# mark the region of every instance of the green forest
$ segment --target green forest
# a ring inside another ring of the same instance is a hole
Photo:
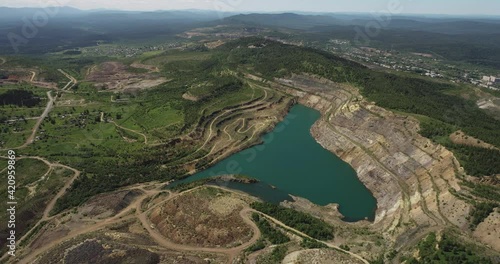
[[[323,221],[308,214],[291,209],[269,203],[263,203],[257,202],[251,204],[251,207],[256,210],[273,217],[287,225],[300,231],[316,239],[321,240],[329,240],[333,239],[333,227]]]
[[[475,228],[481,223],[493,212],[496,207],[498,207],[498,204],[492,203],[488,203],[480,202],[482,203],[477,203],[472,211],[471,210],[470,217],[471,217],[470,222],[471,220],[470,226],[473,230]]]
[[[273,228],[269,222],[265,219],[260,217],[259,214],[255,213],[253,214],[252,215],[252,219],[256,224],[260,230],[264,238],[270,242],[271,244],[276,245],[282,244],[290,241],[290,239],[280,231],[275,228]]]
[[[9,90],[5,92],[0,94],[0,106],[15,105],[15,106],[24,107],[33,107],[39,105],[41,101],[42,100],[30,91],[22,90]]]
[[[488,259],[478,256],[471,247],[466,246],[458,242],[457,239],[452,236],[445,233],[441,235],[440,240],[435,233],[431,233],[422,241],[418,244],[419,254],[419,258],[412,257],[408,259],[406,263],[413,264],[443,264],[450,263],[473,264],[488,264],[493,263]]]
[[[349,83],[359,87],[363,95],[381,107],[401,112],[429,117],[431,121],[425,121],[422,125],[423,129],[421,133],[425,136],[434,139],[438,137],[448,136],[453,132],[460,129],[469,135],[496,146],[500,146],[500,123],[491,116],[479,109],[474,102],[448,93],[461,88],[452,84],[430,81],[419,78],[371,70],[361,65],[322,51],[306,48],[297,47],[257,38],[247,38],[227,44],[220,48],[220,58],[234,67],[245,65],[266,78],[284,77],[293,73],[312,73],[340,83]],[[469,174],[476,176],[489,175],[500,173],[500,152],[496,151],[450,144],[444,144],[455,153]],[[244,48],[252,45],[259,48],[252,49]]]

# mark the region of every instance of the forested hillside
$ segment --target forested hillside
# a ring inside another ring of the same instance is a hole
[[[429,117],[422,120],[423,135],[435,140],[448,136],[454,131],[460,129],[469,135],[482,140],[496,146],[500,146],[500,123],[477,107],[474,102],[448,93],[461,88],[452,84],[430,81],[415,77],[406,76],[371,70],[357,63],[343,59],[328,53],[311,49],[287,45],[267,40],[255,38],[248,38],[230,43],[220,48],[220,55],[231,66],[245,65],[267,78],[283,77],[293,73],[300,73],[305,72],[319,75],[337,82],[353,84],[361,89],[362,94],[382,107],[402,112]],[[500,173],[500,152],[496,150],[487,150],[457,145],[447,141],[439,141],[454,152],[471,175],[490,175]],[[247,48],[251,46],[258,48]]]

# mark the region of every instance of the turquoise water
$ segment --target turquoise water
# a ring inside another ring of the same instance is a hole
[[[340,205],[339,211],[345,216],[344,221],[356,221],[366,219],[373,220],[376,208],[376,200],[367,188],[361,183],[352,167],[317,143],[310,133],[310,128],[320,117],[320,113],[313,109],[300,105],[295,105],[283,122],[279,123],[273,131],[263,137],[263,144],[256,146],[235,154],[206,170],[196,174],[181,182],[189,182],[208,177],[231,174],[240,174],[261,180],[261,184],[276,186],[276,190],[272,188],[261,188],[235,184],[230,186],[260,197],[270,202],[278,202],[285,199],[287,194],[303,197],[319,205],[326,205],[330,203],[336,203]]]

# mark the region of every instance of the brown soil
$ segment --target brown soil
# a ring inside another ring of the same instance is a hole
[[[331,263],[342,264],[352,264],[363,263],[362,261],[355,258],[347,254],[330,249],[308,249],[310,250],[297,251],[292,253],[285,257],[282,263],[285,264],[306,264],[310,263],[327,264]]]
[[[451,141],[456,144],[465,145],[489,149],[497,149],[496,147],[490,144],[475,138],[467,135],[463,132],[459,130],[451,134],[450,137]]]
[[[138,90],[150,88],[160,85],[168,81],[165,78],[156,76],[150,73],[132,73],[126,65],[118,62],[105,62],[98,66],[90,69],[87,78],[88,81],[94,82],[96,86],[107,90],[131,92]],[[140,66],[145,69],[145,65],[133,64],[136,66]]]
[[[142,191],[132,190],[126,190],[113,193],[104,194],[95,196],[86,203],[81,207],[79,208],[79,212],[86,217],[92,218],[97,217],[97,218],[110,217],[115,215],[121,211],[125,208],[138,196],[142,194]]]
[[[6,69],[10,74],[7,79],[0,80],[0,84],[11,84],[26,83],[30,83],[35,86],[42,88],[53,89],[57,89],[57,83],[49,82],[42,79],[38,80],[39,78],[36,71],[24,68],[16,68],[12,69]]]
[[[252,237],[252,229],[240,218],[240,211],[245,207],[246,203],[235,195],[210,188],[180,196],[173,199],[152,211],[150,218],[156,229],[165,237],[178,244],[216,248],[217,247],[233,247],[246,242]]]
[[[205,46],[210,49],[214,49],[225,44],[225,42],[221,40],[217,40],[219,41],[210,42],[206,43]]]
[[[179,252],[172,250],[162,249],[151,239],[138,221],[133,220],[121,222],[108,227],[100,231],[80,236],[74,239],[66,241],[46,252],[38,259],[33,263],[152,263],[208,263],[204,260],[209,260],[213,263],[223,263],[227,262],[227,257],[221,254],[186,252]]]
[[[189,93],[184,93],[182,97],[187,100],[196,102],[197,100],[198,102],[199,98],[194,96]]]
[[[478,225],[473,234],[473,236],[483,243],[491,246],[496,251],[500,252],[500,213],[498,207],[494,212],[489,215],[482,223]]]
[[[47,241],[51,241],[59,239],[66,236],[69,232],[70,231],[64,228],[59,228],[56,230],[51,230],[51,232],[45,232],[45,229],[41,231],[39,237],[38,237],[31,243],[30,248],[33,250],[40,248],[46,245]]]
[[[160,71],[158,67],[151,65],[143,64],[138,62],[134,62],[134,63],[130,65],[131,67],[141,69],[145,69],[151,72],[158,72]]]
[[[126,245],[115,243],[109,243],[111,242],[104,243],[100,240],[91,238],[66,249],[62,256],[50,254],[40,259],[36,263],[53,263],[57,260],[63,263],[140,263],[151,264],[158,263],[159,259],[159,255],[144,249],[136,248]]]

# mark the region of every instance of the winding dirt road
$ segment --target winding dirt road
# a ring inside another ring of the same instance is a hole
[[[33,74],[32,75],[30,79],[30,82],[33,83],[36,76],[36,72],[34,71],[29,71]]]
[[[127,128],[117,124],[115,121],[108,121],[113,124],[117,127],[124,130],[129,131],[129,132],[137,134],[143,137],[144,139],[144,144],[147,145],[148,145],[148,139],[146,135],[145,134],[138,131]],[[101,118],[102,121],[100,122],[103,122],[103,118]]]
[[[252,238],[247,242],[237,247],[233,248],[208,248],[193,246],[177,244],[170,241],[160,234],[159,234],[157,230],[153,229],[151,224],[148,220],[147,215],[147,211],[138,215],[138,218],[143,226],[148,232],[151,237],[160,245],[166,248],[171,249],[178,251],[197,252],[215,253],[229,255],[229,263],[232,263],[235,258],[245,249],[249,247],[255,243],[261,237],[261,233],[259,229],[256,225],[250,218],[247,212],[248,208],[246,208],[240,211],[240,216],[245,223],[252,228],[253,234]],[[174,196],[169,198],[169,200],[174,198],[179,195]],[[137,208],[138,212],[141,208]]]
[[[78,82],[75,78],[70,75],[62,70],[63,69],[58,69],[58,71],[64,75],[70,80],[62,90],[71,90]]]
[[[177,244],[169,240],[160,234],[151,224],[148,218],[149,212],[155,208],[181,195],[196,191],[204,186],[202,186],[176,194],[171,194],[167,197],[150,208],[143,210],[143,205],[145,201],[156,196],[163,191],[164,183],[147,183],[127,188],[132,189],[139,190],[143,193],[115,216],[101,220],[93,220],[94,224],[84,226],[80,229],[76,229],[70,230],[68,234],[56,240],[52,241],[33,251],[29,251],[18,263],[31,263],[40,255],[63,242],[81,235],[97,231],[111,225],[124,221],[137,218],[148,233],[160,246],[177,251],[214,253],[227,255],[230,263],[241,254],[241,252],[255,243],[262,235],[259,229],[251,219],[251,213],[257,213],[268,219],[275,224],[287,230],[297,233],[304,237],[318,241],[270,216],[247,207],[243,208],[239,213],[241,219],[253,230],[253,236],[249,241],[237,247],[231,248],[207,248]],[[51,201],[45,209],[43,217],[35,226],[39,225],[42,221],[50,221],[58,216],[49,216],[57,200],[64,195],[75,179],[79,177],[80,172],[70,167],[56,163],[54,164],[41,157],[21,157],[28,159],[38,159],[50,166],[56,166],[68,169],[75,173],[73,177],[67,181],[65,185]],[[342,249],[335,245],[323,241],[319,241],[334,249],[344,252],[366,263],[369,263],[360,256],[356,254]],[[216,186],[211,187],[231,192],[238,193],[238,192],[225,188]],[[152,189],[144,187],[155,186]],[[25,240],[26,236],[19,240]],[[6,258],[5,254],[2,259]]]
[[[52,164],[53,167],[60,167],[73,171],[74,175],[69,179],[56,195],[49,203],[46,208],[44,212],[43,216],[41,220],[42,221],[48,220],[50,218],[49,215],[50,213],[53,209],[58,199],[60,199],[66,192],[71,186],[76,179],[81,175],[81,172],[65,165],[59,164]]]
[[[260,231],[254,222],[250,218],[248,214],[247,208],[240,211],[240,215],[245,223],[250,226],[253,232],[252,238],[246,243],[234,248],[206,248],[176,244],[169,241],[152,228],[147,216],[149,211],[162,204],[178,196],[195,191],[199,188],[193,189],[167,197],[166,199],[157,203],[152,207],[144,211],[141,209],[144,201],[164,191],[162,188],[165,184],[158,184],[155,189],[150,190],[140,187],[134,188],[140,190],[144,193],[119,213],[119,214],[91,225],[86,226],[81,229],[72,230],[65,236],[49,243],[33,251],[28,252],[19,263],[31,263],[40,255],[63,242],[81,235],[97,231],[110,225],[123,221],[135,218],[139,219],[144,228],[148,231],[149,235],[160,245],[166,248],[181,251],[215,253],[227,255],[231,261],[238,256],[242,251],[256,242],[261,236]],[[66,185],[52,201],[55,201],[67,191]],[[54,206],[51,202],[45,211],[50,212]],[[39,222],[52,219],[57,216],[47,217]],[[36,157],[29,157],[39,159],[44,161],[44,159]],[[68,187],[71,183],[68,180]],[[146,186],[146,183],[139,186]],[[135,210],[135,214],[130,213]],[[77,179],[74,176],[72,180]]]
[[[53,91],[48,91],[47,94],[49,101],[44,111],[40,117],[38,119],[35,125],[32,129],[32,133],[31,134],[23,145],[20,146],[15,148],[10,148],[13,149],[20,149],[25,148],[34,142],[34,140],[36,136],[36,134],[44,120],[46,118],[53,108],[55,103],[55,99],[52,95],[51,92]]]
[[[51,200],[46,207],[43,214],[42,218],[34,225],[32,229],[27,231],[24,236],[18,239],[18,244],[25,240],[30,233],[30,231],[34,229],[38,226],[43,222],[55,218],[55,216],[48,216],[53,209],[58,199],[62,197],[75,180],[80,176],[81,172],[75,169],[65,165],[57,163],[53,163],[41,157],[35,156],[24,156],[18,158],[18,160],[27,159],[34,159],[39,160],[45,163],[49,168],[48,174],[54,167],[59,167],[67,169],[73,171],[74,174]],[[3,260],[8,256],[4,254],[0,260]],[[1,156],[2,159],[7,159],[7,157]]]
[[[209,143],[212,138],[212,134],[214,134],[214,125],[218,119],[229,113],[231,113],[241,109],[243,107],[238,107],[238,108],[225,111],[213,119],[209,126],[209,133],[207,138],[201,147],[197,150],[191,154],[191,155],[195,154],[200,151]],[[245,106],[245,108],[256,106],[260,104],[266,100],[268,96],[268,92],[264,89],[265,96],[260,100],[249,106]]]
[[[361,256],[349,251],[347,251],[333,244],[323,241],[315,239],[304,233],[298,230],[293,228],[286,225],[280,221],[268,215],[253,209],[247,209],[246,212],[249,213],[257,213],[266,218],[275,224],[279,226],[280,226],[286,230],[290,230],[302,236],[307,238],[324,244],[331,248],[335,249],[350,255],[353,257],[358,259],[363,262],[367,264],[371,264],[369,262],[362,257]]]
[[[32,129],[32,133],[31,134],[23,145],[8,149],[15,149],[13,150],[25,148],[34,142],[35,137],[38,130],[40,126],[52,110],[55,104],[56,100],[57,99],[52,96],[52,91],[48,91],[47,96],[49,100],[45,109],[41,116],[38,119],[38,120],[35,125]],[[79,82],[73,77],[63,71],[64,70],[59,69],[58,70],[68,78],[70,79],[70,82],[61,90],[70,89]],[[32,71],[31,72],[32,74],[31,81],[32,83],[36,76],[36,72]],[[3,63],[5,63],[5,59],[1,58],[3,61]],[[7,149],[3,149],[1,150],[5,150]],[[70,87],[68,86],[71,85]]]
[[[24,248],[27,253],[19,263],[31,263],[41,254],[56,246],[63,241],[96,231],[116,223],[130,219],[138,219],[144,228],[153,239],[160,245],[166,248],[181,251],[214,253],[228,255],[230,264],[244,250],[255,243],[261,237],[261,233],[259,229],[249,216],[253,213],[257,213],[268,219],[275,224],[287,230],[292,231],[302,236],[313,240],[317,240],[297,230],[286,225],[280,221],[270,216],[246,207],[239,212],[240,218],[253,230],[253,236],[248,242],[234,248],[207,248],[177,244],[169,240],[160,234],[151,224],[148,218],[148,212],[154,208],[176,197],[198,189],[200,187],[180,193],[171,195],[151,208],[143,211],[143,203],[148,199],[157,195],[163,191],[164,184],[158,183],[154,189],[136,188],[142,190],[143,194],[138,197],[129,205],[118,214],[107,219],[101,220],[95,220],[95,224],[83,226],[79,229],[70,230],[68,234],[63,237],[56,240],[52,241],[33,251],[29,251],[29,248]],[[60,215],[49,216],[58,200],[64,195],[76,179],[80,176],[81,172],[68,166],[56,163],[52,163],[45,159],[40,157],[20,157],[23,158],[38,159],[44,162],[51,167],[61,167],[73,171],[74,175],[70,178],[47,205],[44,210],[42,218],[38,221],[34,228],[35,228],[43,222],[51,220]],[[49,102],[42,115],[38,120],[31,134],[26,143],[17,149],[26,147],[32,143],[41,124],[53,108],[56,99],[52,97],[51,91],[47,92]],[[245,110],[241,108],[226,110],[212,120],[209,126],[208,136],[202,146],[195,153],[204,148],[212,138],[214,131],[214,125],[218,119],[228,114],[238,110]],[[342,249],[335,245],[322,241],[318,241],[325,244],[329,247],[343,252],[352,256],[360,260],[364,263],[370,263],[359,255]],[[70,89],[77,84],[77,80],[60,69],[58,70],[71,80],[62,90]],[[268,96],[268,92],[264,89],[265,95],[263,99],[250,105],[244,107],[250,107],[258,105],[265,101]],[[120,126],[114,122],[113,123],[118,127],[144,136],[145,144],[147,144],[147,137],[143,134]],[[24,241],[29,233],[29,231],[18,242]],[[235,191],[220,187],[214,187],[233,192]],[[237,132],[242,133],[243,125]],[[249,131],[254,126],[250,126],[245,132]],[[152,183],[146,183],[138,186],[145,186]],[[251,139],[256,135],[255,131]],[[264,124],[255,124],[255,126]],[[6,257],[3,255],[2,260]]]
[[[51,93],[53,91],[47,91],[47,96],[49,100],[45,109],[41,116],[34,119],[38,119],[35,125],[32,129],[32,132],[23,145],[17,147],[9,148],[7,149],[15,150],[22,149],[27,147],[34,142],[34,140],[39,129],[44,120],[52,110],[54,106],[55,102],[56,99],[53,97]],[[8,150],[6,149],[0,149],[3,150]]]

